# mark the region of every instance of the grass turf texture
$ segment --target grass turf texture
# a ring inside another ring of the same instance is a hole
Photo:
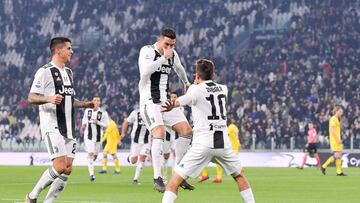
[[[294,168],[246,168],[246,174],[252,186],[255,197],[257,203],[268,203],[327,202],[325,203],[346,202],[360,202],[360,170],[357,168],[350,168],[343,171],[350,176],[344,177],[337,177],[335,174],[335,168],[328,168],[326,176],[322,175],[320,171],[315,168],[307,168],[303,170],[299,170]],[[133,203],[137,202],[146,203],[150,203],[161,202],[162,194],[154,190],[152,182],[152,169],[146,166],[140,179],[141,185],[135,186],[132,183],[135,167],[122,167],[122,171],[120,175],[113,175],[110,170],[107,174],[96,174],[96,178],[95,182],[89,182],[88,172],[86,167],[74,167],[73,173],[70,178],[67,186],[56,201],[59,203],[68,203],[77,202],[81,203],[90,202],[123,203]],[[0,166],[0,202],[22,202],[25,196],[32,188],[46,167],[17,167]],[[185,191],[179,188],[179,194],[176,202],[183,203],[187,202],[206,203],[241,202],[241,198],[237,188],[231,177],[225,176],[222,184],[215,184],[210,182],[211,178],[215,176],[215,169],[210,169],[210,180],[200,184],[191,178],[190,182],[197,188],[193,191]],[[45,197],[47,190],[42,192],[39,198],[40,202]],[[100,167],[96,167],[96,171],[100,171]]]

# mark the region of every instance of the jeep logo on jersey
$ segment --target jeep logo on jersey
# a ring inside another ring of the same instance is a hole
[[[167,65],[163,65],[157,69],[157,72],[166,73],[166,74],[170,74],[171,70],[171,66]]]
[[[72,86],[62,86],[62,89],[60,90],[59,91],[60,94],[62,94],[66,95],[71,96],[75,95],[75,91]]]

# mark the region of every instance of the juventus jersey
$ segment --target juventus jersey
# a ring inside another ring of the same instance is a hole
[[[66,67],[62,69],[58,67],[52,62],[50,62],[42,67],[36,72],[32,86],[30,92],[33,93],[37,93],[46,96],[51,96],[57,94],[63,95],[63,99],[60,104],[57,105],[49,103],[39,105],[40,123],[41,131],[43,135],[47,132],[52,132],[59,133],[63,136],[67,138],[74,139],[75,119],[74,100],[75,92],[73,86],[73,75],[72,70]]]
[[[175,50],[172,58],[168,59],[161,55],[155,44],[153,45],[144,46],[140,51],[139,59],[138,63],[139,63],[140,78],[139,85],[140,101],[140,105],[152,100],[152,102],[156,104],[161,103],[166,101],[168,97],[167,97],[169,82],[169,75],[173,69],[184,83],[188,83],[187,77],[184,68],[181,63],[178,55]]]
[[[87,108],[84,112],[84,115],[82,120],[82,124],[85,125],[84,136],[84,138],[97,142],[100,142],[103,134],[104,134],[104,129],[108,126],[109,120],[109,119],[108,115],[106,111],[101,109],[95,110],[91,108]],[[94,120],[97,120],[97,124],[94,123]]]
[[[134,143],[145,144],[149,142],[149,134],[150,134],[145,125],[140,115],[140,114],[139,110],[136,110],[132,111],[127,119],[128,122],[133,124],[131,134],[131,138]]]
[[[191,106],[193,117],[193,121],[194,125],[193,130],[193,144],[199,144],[207,147],[214,148],[224,148],[231,147],[228,136],[227,131],[226,105],[227,99],[228,90],[226,86],[214,82],[210,80],[209,81],[205,81],[197,85],[191,85],[186,94],[182,96],[177,99],[181,105],[187,105]]]

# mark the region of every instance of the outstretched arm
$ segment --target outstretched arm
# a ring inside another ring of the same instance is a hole
[[[45,96],[41,94],[37,93],[30,92],[28,95],[28,101],[30,104],[39,105],[46,104],[44,103],[60,104],[63,98],[62,96],[58,94],[50,96]]]
[[[76,99],[74,101],[74,107],[77,108],[94,108],[94,105],[92,101],[80,101]]]

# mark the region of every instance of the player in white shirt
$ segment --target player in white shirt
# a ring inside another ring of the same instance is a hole
[[[126,133],[130,122],[132,124],[131,137],[131,145],[130,160],[131,164],[135,164],[138,162],[133,180],[133,184],[139,184],[139,181],[138,181],[145,163],[146,157],[150,155],[150,151],[149,132],[146,127],[140,115],[139,109],[134,109],[130,114],[122,123],[121,138],[122,140]]]
[[[94,108],[85,109],[83,118],[82,119],[82,128],[84,132],[84,140],[86,152],[88,153],[88,169],[90,178],[90,182],[95,180],[94,169],[94,162],[96,159],[101,148],[101,144],[102,138],[104,131],[107,127],[109,122],[109,118],[108,113],[104,110],[100,108],[101,102],[99,95],[93,97]],[[100,173],[107,173],[102,170],[101,170]]]
[[[54,200],[64,188],[67,182],[69,176],[72,171],[72,165],[76,149],[76,142],[74,138],[75,122],[75,108],[92,108],[94,103],[75,100],[75,91],[73,87],[73,74],[71,70],[64,65],[69,62],[73,52],[70,39],[62,37],[51,38],[50,49],[52,56],[51,62],[38,69],[35,75],[28,97],[29,104],[39,105],[40,123],[42,137],[45,141],[49,155],[52,161],[52,166],[44,172],[31,192],[26,195],[26,202],[32,203],[36,202],[39,194],[42,190],[51,185],[47,195],[44,201],[46,203],[53,202]]]
[[[169,75],[173,69],[182,81],[186,90],[190,84],[187,78],[184,68],[181,63],[178,55],[174,49],[176,41],[176,34],[174,29],[167,28],[162,31],[155,44],[142,47],[139,56],[139,65],[140,79],[139,83],[140,103],[140,114],[152,136],[152,144],[151,148],[153,169],[154,169],[154,185],[157,190],[164,193],[165,187],[161,174],[161,168],[163,145],[166,131],[164,126],[169,126],[180,135],[190,137],[192,136],[192,130],[184,114],[179,109],[175,109],[166,113],[161,112],[161,106],[167,100]],[[185,189],[195,189],[184,181],[184,183],[180,186]],[[185,143],[184,148],[188,147],[189,143]]]
[[[186,94],[173,101],[168,101],[163,107],[163,111],[168,111],[176,107],[186,105],[191,106],[192,110],[194,124],[193,131],[193,138],[191,147],[176,167],[173,175],[167,187],[162,200],[163,203],[171,203],[175,201],[178,188],[183,181],[190,177],[194,178],[198,177],[202,169],[208,165],[210,161],[219,164],[227,174],[232,176],[235,180],[237,184],[244,202],[249,203],[255,202],[251,188],[243,172],[239,157],[232,150],[227,132],[227,122],[226,102],[228,91],[227,86],[213,82],[214,74],[214,64],[210,60],[200,59],[196,63],[195,85],[190,86]]]

